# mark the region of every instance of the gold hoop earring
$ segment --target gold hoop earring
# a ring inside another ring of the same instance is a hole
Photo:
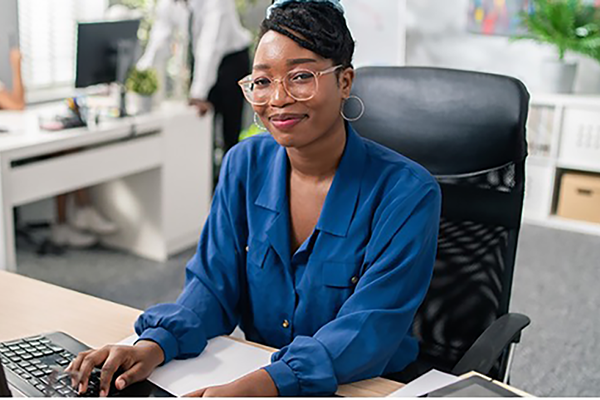
[[[345,99],[342,106],[342,110],[340,112],[341,115],[344,119],[345,120],[349,122],[353,122],[357,121],[364,115],[365,111],[365,106],[363,101],[358,96],[352,95]],[[355,117],[349,117],[345,114],[344,110],[348,101],[348,100],[353,99],[357,101],[361,109],[357,116]]]
[[[254,115],[253,120],[254,118],[254,125],[263,131],[267,131],[266,127],[262,123],[257,113],[255,111]]]

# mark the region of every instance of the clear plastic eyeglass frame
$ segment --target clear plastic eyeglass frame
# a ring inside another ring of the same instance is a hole
[[[252,95],[253,90],[252,87],[255,83],[251,73],[237,83],[241,88],[247,101],[253,105],[259,106],[266,105],[272,97],[276,87],[275,84],[281,84],[288,96],[297,101],[310,101],[318,92],[318,86],[320,77],[334,72],[343,67],[343,65],[337,65],[321,71],[301,70],[297,70],[291,71],[283,78],[269,79],[271,84],[270,92],[266,95],[264,101],[255,101]],[[290,76],[296,75],[302,73],[309,73],[313,75],[315,79],[315,87],[310,96],[302,98],[291,93],[287,85]]]

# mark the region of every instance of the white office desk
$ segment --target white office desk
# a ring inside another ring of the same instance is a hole
[[[0,136],[0,270],[13,270],[17,268],[15,252],[13,213],[14,207],[81,188],[92,187],[93,203],[120,226],[119,233],[103,239],[103,244],[127,250],[144,257],[160,260],[195,243],[208,212],[212,193],[212,125],[210,117],[199,118],[193,109],[181,103],[166,103],[159,110],[147,115],[103,122],[91,129],[81,128],[52,132],[43,131],[38,128],[40,114],[48,111],[41,109],[18,112],[0,112],[0,126],[11,131]]]

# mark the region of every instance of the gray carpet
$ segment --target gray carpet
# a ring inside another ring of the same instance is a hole
[[[513,365],[512,384],[537,396],[600,396],[600,360],[600,327],[598,323],[598,310],[600,306],[600,291],[593,289],[600,280],[600,237],[585,235],[525,225],[521,232],[511,310],[527,314],[533,320],[532,324],[525,332]],[[192,256],[194,249],[187,250],[163,263],[149,261],[120,252],[99,248],[89,251],[70,251],[61,256],[37,256],[30,244],[20,242],[18,248],[18,273],[137,308],[145,308],[154,303],[175,300],[183,284],[185,263]]]

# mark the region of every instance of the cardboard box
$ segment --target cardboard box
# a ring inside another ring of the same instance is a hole
[[[564,173],[561,179],[561,184],[557,214],[562,217],[596,223],[600,223],[600,175],[583,174],[575,173]]]

